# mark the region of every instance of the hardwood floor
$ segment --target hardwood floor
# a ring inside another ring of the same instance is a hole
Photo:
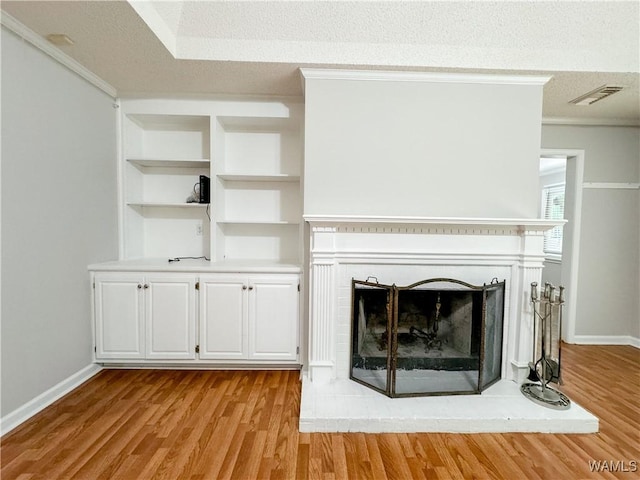
[[[186,479],[199,480],[223,478],[242,479],[444,479],[481,478],[526,479],[640,478],[640,350],[631,347],[566,345],[563,350],[564,392],[601,419],[599,434],[359,434],[306,434],[297,432],[300,397],[299,373],[294,371],[261,372],[134,370],[106,370],[2,438],[1,453],[1,479]],[[589,461],[608,461],[600,464],[601,472],[591,472]]]

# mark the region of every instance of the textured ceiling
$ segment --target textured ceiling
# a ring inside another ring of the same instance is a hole
[[[209,1],[191,2],[155,1],[129,3],[125,1],[16,2],[2,1],[0,8],[38,34],[66,33],[76,44],[60,49],[116,88],[120,96],[144,94],[183,95],[212,94],[302,96],[298,67],[539,74],[553,74],[553,78],[544,88],[544,115],[548,117],[617,120],[640,123],[640,20],[640,2],[340,2],[289,1],[285,2]],[[607,83],[626,86],[623,91],[589,107],[571,106],[567,101]]]
[[[637,71],[640,60],[632,48],[618,48],[631,45],[639,39],[638,10],[631,2],[627,10],[618,3],[559,2],[349,2],[163,2],[154,1],[142,3],[131,2],[133,7],[146,6],[138,11],[154,31],[160,30],[159,20],[172,32],[171,51],[179,58],[226,60],[321,63],[333,63],[515,69],[559,69],[575,71]],[[567,23],[558,19],[571,19]]]

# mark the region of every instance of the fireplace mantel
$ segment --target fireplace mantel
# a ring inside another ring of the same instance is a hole
[[[381,276],[380,281],[391,284],[396,282],[409,284],[420,279],[440,277],[459,278],[473,284],[489,282],[495,277],[507,280],[507,308],[503,377],[516,381],[526,375],[531,347],[530,305],[526,302],[528,287],[533,281],[539,282],[544,261],[543,232],[566,222],[539,219],[328,215],[304,215],[311,228],[310,249],[310,310],[308,366],[311,381],[327,382],[347,376],[350,302],[344,298],[352,277]]]
[[[544,259],[543,244],[544,232],[563,223],[537,219],[326,215],[304,215],[310,227],[309,264],[310,269],[309,292],[308,358],[304,363],[300,424],[301,431],[453,431],[469,432],[490,431],[563,431],[578,432],[597,431],[597,419],[575,405],[567,418],[541,411],[550,409],[534,405],[519,393],[519,384],[526,378],[532,354],[532,312],[529,300],[531,282],[540,282]],[[483,394],[404,399],[399,410],[389,403],[394,401],[349,379],[352,300],[352,279],[370,277],[384,284],[409,285],[426,278],[456,278],[475,285],[491,282],[494,277],[505,281],[504,327],[502,351],[501,380]]]
[[[340,215],[304,215],[304,219],[312,226],[354,226],[405,227],[415,227],[470,230],[478,229],[511,230],[517,232],[532,231],[543,232],[557,226],[565,225],[566,220],[553,221],[542,219],[498,218],[452,217],[427,217],[405,216],[362,216]]]

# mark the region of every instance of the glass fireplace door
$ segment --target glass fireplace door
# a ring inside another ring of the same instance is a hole
[[[487,285],[475,286],[458,280],[437,278],[421,281],[406,287],[389,286],[367,281],[352,280],[352,329],[351,378],[356,381],[392,397],[479,393],[501,377],[505,282],[494,281]]]
[[[366,281],[358,281],[354,280],[352,284],[352,297],[353,303],[351,367],[351,375],[353,379],[383,393],[387,393],[390,385],[390,359],[391,305],[392,287]]]
[[[479,390],[478,385],[480,354],[481,307],[482,292],[459,283],[436,279],[424,281],[407,287],[397,287],[397,295],[395,320],[397,335],[396,361],[392,360],[393,371],[391,396],[429,395],[475,393]]]
[[[497,381],[501,378],[502,352],[504,305],[505,282],[497,284],[493,284],[486,286],[483,293],[484,297],[483,310],[482,353],[482,367],[480,379],[480,389],[483,390]],[[500,344],[500,348],[495,347]]]

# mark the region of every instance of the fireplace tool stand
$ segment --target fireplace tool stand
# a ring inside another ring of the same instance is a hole
[[[534,281],[531,285],[531,300],[533,308],[533,361],[529,364],[530,372],[527,382],[521,386],[521,392],[528,398],[534,402],[550,408],[561,410],[569,409],[571,401],[562,393],[548,385],[552,382],[561,385],[560,360],[560,353],[562,310],[564,299],[564,287],[560,286],[558,295],[556,295],[554,286],[546,282],[541,299],[538,295],[538,283]],[[541,354],[537,357],[538,348]],[[558,355],[553,354],[555,349]]]

